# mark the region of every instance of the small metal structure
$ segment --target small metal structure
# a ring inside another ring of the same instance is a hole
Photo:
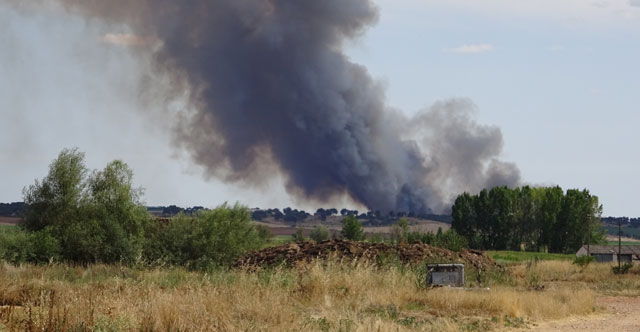
[[[432,286],[444,286],[463,287],[465,278],[464,269],[464,264],[447,264],[431,263],[427,265],[427,285]]]

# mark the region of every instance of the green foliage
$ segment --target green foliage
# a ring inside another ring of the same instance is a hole
[[[578,256],[574,258],[573,264],[580,266],[581,268],[585,268],[586,267],[591,263],[595,261],[595,257],[591,256],[583,255],[585,256]]]
[[[381,243],[385,242],[385,240],[384,236],[380,233],[373,233],[369,235],[368,240],[369,242],[376,243]]]
[[[144,249],[144,256],[153,264],[159,264],[182,265],[192,269],[207,270],[219,266],[229,265],[247,251],[258,249],[263,245],[264,241],[251,221],[249,209],[236,203],[232,208],[225,203],[215,209],[197,212],[194,216],[188,216],[181,214],[171,219],[168,224],[157,223],[147,226],[147,238]]]
[[[27,262],[33,263],[46,262],[53,260],[58,260],[60,249],[57,241],[51,234],[49,228],[34,232],[29,232],[16,227],[10,227],[12,228],[0,229],[0,259],[4,260],[11,263],[16,264]]]
[[[24,188],[23,193],[25,205],[25,213],[22,226],[29,231],[36,231],[41,230],[48,226],[58,227],[69,221],[78,219],[79,215],[78,206],[84,195],[85,181],[87,170],[84,164],[84,154],[75,149],[64,149],[50,165],[48,175],[41,181],[36,180],[34,184]]]
[[[342,220],[343,225],[341,233],[344,238],[348,240],[359,241],[364,240],[364,232],[361,223],[353,215],[349,215]]]
[[[404,217],[403,217],[399,219],[398,219],[395,225],[393,225],[392,230],[392,240],[395,242],[400,243],[400,242],[404,243],[408,242],[408,238],[409,230],[408,220]]]
[[[265,242],[265,243],[270,241],[274,236],[268,226],[262,225],[255,225],[256,230],[260,239]]]
[[[463,194],[457,197],[452,208],[452,228],[467,239],[471,248],[502,250],[524,250],[539,251],[545,248],[552,252],[574,252],[586,243],[601,243],[604,239],[604,234],[600,228],[600,219],[602,208],[597,197],[590,194],[588,190],[568,190],[565,194],[560,187],[536,188],[526,186],[521,188],[494,187],[489,191],[483,190],[477,195]]]
[[[101,171],[95,171],[89,174],[84,164],[84,154],[74,149],[64,149],[50,165],[48,175],[42,180],[24,189],[25,213],[22,227],[34,237],[40,237],[42,242],[46,244],[33,253],[31,260],[46,261],[59,256],[63,260],[84,264],[98,262],[133,262],[141,255],[144,225],[149,221],[150,217],[145,208],[140,205],[141,190],[133,188],[132,181],[133,173],[125,163],[117,160],[110,163]]]
[[[310,233],[310,238],[315,241],[318,242],[324,241],[329,239],[329,232],[327,228],[323,225],[317,225]]]
[[[443,232],[441,228],[439,228],[436,234],[429,232],[427,233],[411,232],[407,234],[407,242],[411,244],[420,242],[454,251],[459,251],[463,248],[468,248],[468,243],[466,238],[462,236],[452,229]]]
[[[625,263],[620,266],[621,267],[616,266],[612,267],[612,272],[615,274],[625,274],[629,272],[629,270],[634,266],[630,263]]]
[[[417,232],[411,232],[407,234],[407,242],[411,244],[420,242],[425,244],[434,245],[435,245],[436,241],[436,235],[430,232],[425,233]]]
[[[464,248],[468,248],[468,243],[466,238],[460,235],[453,229],[450,229],[446,231],[436,235],[435,244],[437,246],[445,248],[449,250],[457,252]]]
[[[508,262],[523,262],[535,260],[572,260],[575,258],[575,254],[559,254],[555,253],[535,252],[513,251],[487,251],[487,254],[492,258],[497,261]]]
[[[306,237],[305,236],[304,231],[301,227],[297,227],[296,230],[296,231],[292,236],[293,241],[296,242],[302,242],[306,241]]]

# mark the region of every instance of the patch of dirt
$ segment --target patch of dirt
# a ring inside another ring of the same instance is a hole
[[[401,244],[393,245],[382,243],[374,243],[338,240],[331,240],[317,243],[313,241],[309,241],[301,243],[290,243],[279,246],[267,248],[252,252],[237,260],[234,266],[250,269],[281,264],[293,265],[318,259],[325,259],[330,257],[351,259],[360,258],[374,260],[394,255],[404,263],[417,262],[429,259],[438,262],[460,262],[472,265],[479,270],[484,270],[488,268],[497,266],[494,260],[481,251],[463,249],[460,253],[420,243],[416,244]]]
[[[610,331],[621,332],[636,332],[640,331],[640,298],[634,297],[618,297],[608,296],[606,297],[600,297],[596,300],[598,306],[605,308],[604,314],[578,318],[572,318],[565,320],[543,323],[536,327],[529,329],[522,329],[517,331],[526,332],[562,332],[569,331],[592,332]]]
[[[0,225],[13,226],[17,225],[20,222],[21,218],[17,217],[6,217],[0,216]]]
[[[628,242],[638,242],[638,244],[640,244],[640,240],[633,238],[621,236],[621,241]],[[614,235],[607,235],[606,238],[607,241],[618,241],[618,236]]]

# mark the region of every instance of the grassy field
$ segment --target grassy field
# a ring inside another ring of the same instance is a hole
[[[293,241],[293,239],[291,235],[275,235],[270,239],[268,244],[266,245],[269,246],[276,246],[280,245]]]
[[[627,275],[613,275],[611,265],[593,263],[583,267],[571,263],[573,255],[501,251],[488,253],[493,258],[510,263],[487,271],[476,271],[468,267],[466,289],[425,287],[425,265],[404,265],[394,262],[378,265],[362,261],[318,261],[292,268],[265,269],[252,272],[236,269],[223,269],[206,272],[193,272],[178,268],[137,268],[115,265],[94,265],[85,267],[55,264],[45,266],[0,264],[0,331],[412,331],[479,332],[531,326],[543,321],[587,316],[600,311],[595,299],[602,295],[640,296],[640,266],[634,266]],[[274,241],[287,241],[286,237],[275,237]]]
[[[235,270],[200,273],[171,268],[149,270],[99,265],[84,268],[62,265],[17,267],[6,265],[0,267],[0,323],[8,330],[45,331],[335,331],[488,331],[506,326],[525,326],[531,322],[594,313],[596,293],[589,287],[581,285],[550,286],[545,292],[529,291],[531,267],[509,273],[509,277],[491,278],[480,284],[472,283],[468,289],[425,289],[421,271],[404,266],[375,266],[370,264],[353,262],[349,263],[314,263],[296,268],[268,270],[252,273]],[[543,265],[537,265],[534,272],[540,275],[538,283],[550,277],[577,278],[569,275],[572,265],[565,262],[557,262],[563,264],[550,271]]]
[[[622,227],[622,229],[621,229],[624,235],[625,234],[631,236],[640,236],[640,228],[626,227]],[[604,227],[607,233],[613,235],[617,236],[618,234],[618,227],[616,226],[606,225]]]
[[[621,241],[621,244],[624,245],[640,245],[640,242],[634,241]],[[611,245],[617,245],[619,244],[618,241],[608,241],[608,244]]]
[[[522,262],[534,260],[561,260],[569,261],[574,259],[576,255],[570,254],[558,254],[538,252],[528,252],[506,251],[487,251],[487,253],[490,257],[499,262],[513,263],[514,262]]]

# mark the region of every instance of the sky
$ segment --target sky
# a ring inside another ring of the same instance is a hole
[[[640,42],[640,0],[473,0],[376,0],[380,10],[379,22],[344,47],[353,61],[365,65],[373,77],[385,84],[388,104],[410,115],[448,98],[467,98],[474,102],[477,122],[501,127],[504,141],[502,159],[518,164],[525,182],[534,185],[559,185],[565,188],[586,188],[599,197],[606,215],[640,216],[636,193],[640,180],[635,166],[640,163],[638,150],[640,114],[637,109],[640,97]],[[319,206],[288,196],[278,175],[259,188],[224,183],[214,178],[204,178],[202,170],[171,144],[171,116],[180,111],[180,98],[148,99],[139,89],[141,82],[152,81],[155,89],[163,90],[163,76],[153,72],[150,58],[139,55],[146,42],[122,38],[128,33],[127,26],[107,26],[100,21],[71,15],[52,4],[35,12],[15,9],[5,0],[0,0],[0,154],[0,202],[21,201],[23,187],[46,175],[48,165],[64,147],[77,147],[86,154],[87,167],[97,170],[113,159],[123,159],[135,171],[134,183],[144,188],[146,205],[216,206],[226,201],[261,207],[296,207],[311,210]],[[346,199],[333,205],[354,205]]]

